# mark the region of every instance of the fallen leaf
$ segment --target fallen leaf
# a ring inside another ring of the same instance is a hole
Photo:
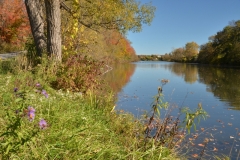
[[[191,145],[194,146],[196,145],[194,143],[190,141]]]
[[[194,136],[192,137],[196,139],[198,136],[199,135],[192,135]]]
[[[192,139],[194,138],[189,138],[190,141],[194,140]]]
[[[198,154],[193,154],[192,157],[197,158],[198,156]]]
[[[213,150],[214,151],[218,151],[218,150],[215,146]]]
[[[198,144],[198,146],[202,147],[206,146],[203,144]]]
[[[232,126],[232,123],[228,123],[228,125]]]
[[[213,141],[215,140],[210,138],[210,139],[208,140]]]
[[[204,131],[204,128],[201,128],[202,131]]]
[[[231,136],[230,135],[230,139],[233,139],[235,137]]]

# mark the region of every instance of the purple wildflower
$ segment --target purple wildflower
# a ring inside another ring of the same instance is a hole
[[[35,109],[33,107],[29,106],[28,109],[28,114],[27,114],[30,121],[32,121],[35,117]]]
[[[28,109],[28,111],[35,112],[36,110],[31,106],[29,106]]]
[[[41,87],[41,84],[40,83],[36,83],[36,87]]]
[[[18,90],[18,88],[16,86],[14,89],[14,92],[17,92]]]
[[[48,98],[48,94],[47,94],[46,90],[42,90],[41,94],[42,93],[46,98]]]
[[[41,119],[39,123],[40,130],[41,129],[45,129],[47,126],[47,122],[43,119]]]

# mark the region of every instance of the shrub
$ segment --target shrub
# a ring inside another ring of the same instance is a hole
[[[24,44],[26,40],[30,33],[30,26],[28,20],[27,14],[25,9],[24,2],[21,0],[15,0],[11,1],[7,0],[2,0],[0,3],[1,6],[0,11],[0,48],[1,52],[7,52],[19,50],[23,49]]]
[[[56,81],[53,84],[59,89],[70,90],[76,92],[81,92],[85,93],[90,89],[94,89],[98,88],[99,84],[99,77],[102,73],[103,68],[105,63],[96,61],[91,58],[87,56],[76,55],[72,55],[67,61],[63,63],[58,72]]]

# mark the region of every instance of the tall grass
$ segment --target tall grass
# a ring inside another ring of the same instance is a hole
[[[26,69],[12,72],[11,63],[5,63],[11,66],[4,67],[0,79],[0,102],[1,106],[0,117],[0,159],[176,159],[175,155],[172,150],[162,146],[157,146],[151,141],[149,141],[147,150],[144,146],[144,127],[141,122],[128,113],[118,113],[112,110],[114,105],[113,97],[110,93],[106,93],[100,97],[90,92],[84,95],[78,93],[74,93],[66,91],[56,90],[52,88],[47,78],[38,74],[39,72]],[[39,123],[43,119],[47,124],[43,125]],[[15,64],[13,66],[20,66]]]

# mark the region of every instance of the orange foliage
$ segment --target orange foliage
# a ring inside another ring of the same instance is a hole
[[[116,47],[120,48],[120,50],[121,50],[119,54],[121,55],[119,56],[125,57],[123,58],[132,57],[136,56],[136,53],[134,49],[131,45],[131,44],[127,39],[127,38],[122,35],[118,32],[117,31],[113,31],[109,33],[110,34],[105,35],[105,40],[108,45],[114,45]]]
[[[21,46],[26,40],[27,36],[29,36],[30,32],[30,27],[28,19],[27,14],[23,0],[1,0],[0,3],[0,42],[3,42],[17,46]]]

